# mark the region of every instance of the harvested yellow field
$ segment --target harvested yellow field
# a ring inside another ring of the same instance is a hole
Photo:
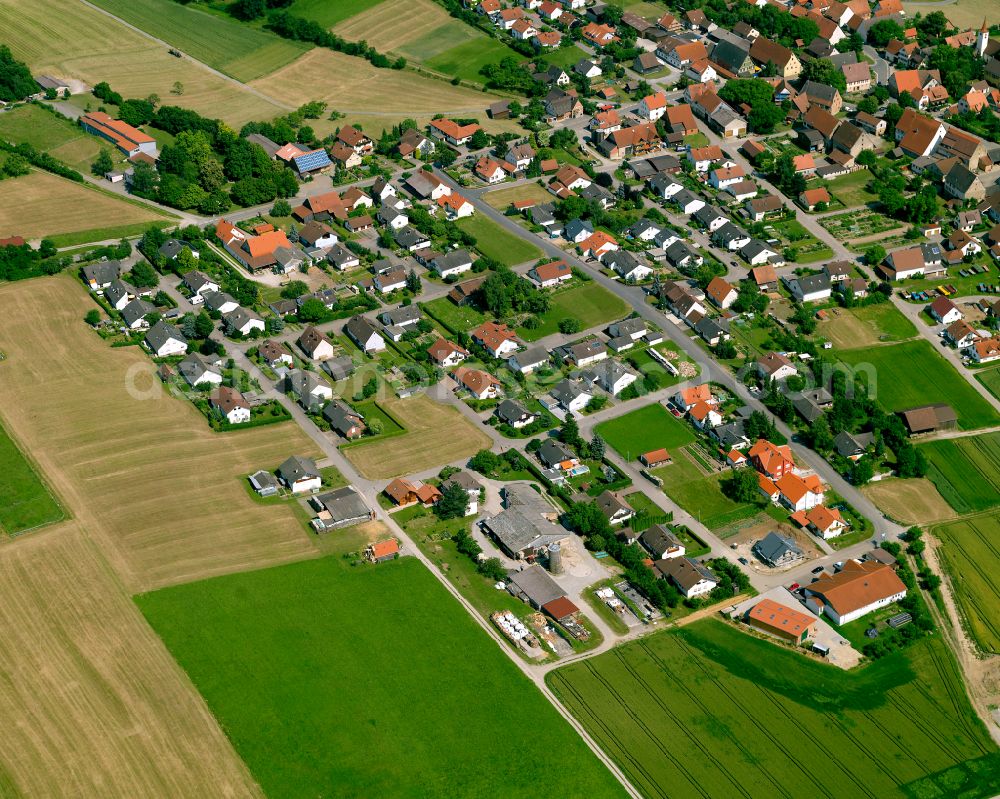
[[[430,39],[442,38],[441,49],[456,45],[476,37],[476,30],[456,20],[447,13],[442,6],[430,0],[384,0],[373,7],[335,26],[334,32],[348,40],[364,40],[382,52],[404,52],[410,44],[416,42],[426,42]],[[438,32],[434,38],[429,35]]]
[[[281,97],[294,106],[316,99],[327,101],[331,108],[348,115],[348,122],[355,114],[370,117],[384,117],[391,122],[407,117],[429,117],[439,113],[447,115],[476,115],[485,119],[485,107],[500,98],[492,94],[476,91],[410,72],[375,68],[366,61],[321,48],[316,48],[303,55],[291,64],[249,84],[269,95]]]
[[[371,479],[389,478],[414,473],[469,457],[479,450],[490,446],[491,438],[466,420],[455,408],[435,402],[423,393],[409,398],[380,400],[381,407],[404,426],[406,433],[383,439],[342,448],[343,452],[362,476]]]
[[[955,518],[956,514],[943,498],[931,481],[925,478],[914,478],[910,479],[892,479],[871,483],[863,488],[862,492],[885,513],[892,518],[906,524],[923,524]]]
[[[250,500],[240,480],[258,468],[274,468],[292,453],[318,457],[316,446],[292,423],[221,434],[212,432],[199,412],[188,401],[163,394],[153,373],[153,363],[137,348],[111,348],[83,324],[83,315],[94,306],[75,277],[67,275],[0,286],[0,347],[8,357],[0,363],[0,416],[35,460],[71,513],[93,537],[131,592],[315,556],[317,548],[289,505],[260,505]],[[130,386],[150,397],[139,399]]]
[[[0,18],[3,22],[3,42],[11,47],[16,58],[26,61],[34,73],[83,80],[92,86],[104,80],[125,97],[143,97],[156,93],[164,104],[178,104],[239,126],[252,119],[268,119],[287,111],[280,101],[260,96],[233,81],[216,74],[188,59],[179,59],[169,55],[165,47],[78,0],[49,0],[27,3],[16,0],[0,0]],[[183,94],[179,96],[171,93],[176,81],[182,84]]]
[[[944,2],[904,2],[904,9],[910,17],[918,13],[926,15],[935,11],[941,11],[950,22],[959,30],[971,28],[978,31],[984,19],[991,25],[997,24],[1000,20],[1000,7],[992,0],[944,0]]]
[[[105,560],[75,521],[0,547],[0,709],[4,722],[4,745],[0,754],[0,794],[6,797],[85,797],[167,799],[174,797],[259,797],[263,795],[188,679],[146,623]]]
[[[125,201],[88,187],[45,172],[36,171],[21,177],[0,181],[0,235],[17,234],[27,239],[106,228],[115,228],[168,219],[152,209]]]

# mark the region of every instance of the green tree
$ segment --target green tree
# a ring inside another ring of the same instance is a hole
[[[723,486],[730,498],[737,502],[744,503],[754,502],[759,496],[757,472],[753,468],[745,467],[734,470],[729,480],[724,482]]]
[[[38,91],[38,85],[33,78],[30,70],[26,64],[14,58],[8,46],[4,45],[0,47],[0,101],[8,102],[22,100]]]
[[[583,440],[580,434],[578,425],[574,417],[568,416],[559,431],[558,438],[561,442],[574,449],[578,449],[583,445]]]
[[[875,244],[869,247],[865,251],[865,263],[871,266],[875,266],[883,262],[886,256],[886,252],[883,246]]]
[[[562,318],[558,323],[558,328],[561,333],[566,334],[573,334],[579,332],[582,328],[582,324],[579,319],[571,317]]]
[[[328,312],[326,307],[322,301],[315,297],[311,297],[303,302],[298,311],[297,315],[300,320],[309,323],[313,323],[321,321],[327,317]]]
[[[276,200],[271,209],[271,215],[275,217],[286,217],[291,215],[291,207],[287,200],[283,199]]]
[[[842,93],[846,91],[846,79],[842,71],[829,59],[823,58],[804,62],[803,75],[806,79],[837,88]]]
[[[822,416],[812,424],[811,433],[813,448],[820,453],[826,453],[831,451],[834,446],[834,439],[827,420]]]
[[[905,40],[905,32],[903,28],[893,20],[889,19],[885,19],[874,24],[869,30],[867,36],[868,43],[878,48],[884,48],[891,39]]]
[[[194,324],[194,328],[195,336],[200,339],[205,339],[209,337],[215,328],[215,324],[211,317],[203,310],[195,317]]]
[[[874,476],[874,466],[871,458],[864,456],[852,463],[850,471],[850,481],[855,485],[861,486],[866,484],[871,481]]]
[[[442,519],[450,519],[463,517],[468,504],[468,495],[465,489],[457,483],[451,483],[442,493],[442,497],[435,506],[435,513]]]
[[[94,175],[103,176],[112,170],[114,166],[111,154],[107,149],[102,148],[99,154],[91,166],[91,170]]]
[[[100,321],[101,317],[100,312],[96,309],[90,309],[85,315],[84,319],[87,324],[91,326],[96,326]]]
[[[157,287],[159,281],[159,276],[153,268],[148,262],[140,260],[132,268],[129,279],[132,284],[138,287],[147,288]]]
[[[292,280],[281,289],[281,296],[286,299],[296,299],[308,293],[309,289],[308,285],[303,281],[299,280]]]
[[[485,476],[490,476],[498,473],[503,463],[500,456],[488,449],[483,449],[476,453],[469,461],[469,467]]]

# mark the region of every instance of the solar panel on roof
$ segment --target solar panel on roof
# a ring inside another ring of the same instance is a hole
[[[293,159],[297,170],[301,173],[323,168],[332,164],[325,150],[317,150],[306,153]]]

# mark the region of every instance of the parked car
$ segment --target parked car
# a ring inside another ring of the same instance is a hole
[[[824,571],[826,567],[820,566],[818,566],[811,571],[812,574],[818,574]]]
[[[739,557],[738,559],[739,563],[746,566],[749,565],[749,561],[744,557]]]
[[[789,586],[788,591],[793,592],[800,588],[800,583],[796,582]]]

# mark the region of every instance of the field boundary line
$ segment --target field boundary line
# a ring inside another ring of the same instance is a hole
[[[183,58],[216,76],[235,85],[259,98],[286,110],[293,111],[294,107],[274,98],[255,88],[250,86],[227,74],[211,67],[203,62],[194,58],[188,54],[182,52]],[[86,0],[78,0],[84,5],[93,10],[97,11],[142,36],[164,47],[169,50],[173,49],[181,51],[168,42],[157,37],[139,27],[132,24],[110,12]]]

